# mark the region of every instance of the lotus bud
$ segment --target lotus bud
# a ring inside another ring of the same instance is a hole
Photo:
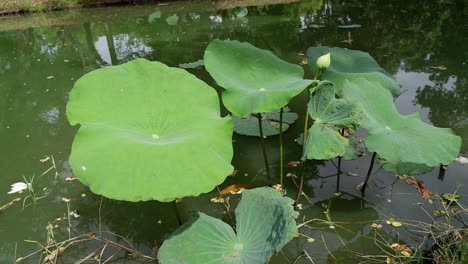
[[[328,54],[323,55],[317,59],[316,63],[317,67],[321,70],[325,70],[329,67],[331,59],[330,53],[326,53]]]

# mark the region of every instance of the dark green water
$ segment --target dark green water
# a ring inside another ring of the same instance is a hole
[[[25,256],[39,248],[25,239],[47,243],[47,224],[58,225],[52,230],[57,241],[68,239],[67,220],[55,220],[67,214],[67,204],[61,198],[71,198],[70,209],[79,211],[80,217],[71,219],[71,237],[88,232],[108,231],[123,236],[144,254],[151,255],[151,249],[160,245],[177,227],[173,205],[155,202],[130,203],[108,200],[95,195],[77,181],[64,181],[73,174],[67,162],[72,141],[77,129],[69,126],[65,113],[67,97],[75,81],[84,74],[95,69],[123,63],[136,58],[157,60],[172,66],[201,59],[208,43],[215,38],[242,40],[272,51],[281,58],[295,64],[302,61],[301,53],[311,46],[322,45],[345,47],[369,52],[402,86],[403,94],[395,101],[400,112],[404,114],[420,111],[424,121],[439,126],[452,128],[455,133],[463,138],[462,155],[468,156],[468,19],[468,3],[464,1],[428,1],[412,4],[407,1],[305,1],[289,4],[249,7],[248,17],[234,20],[230,9],[216,10],[211,4],[129,7],[94,9],[88,12],[71,11],[14,19],[0,18],[0,28],[19,29],[0,32],[0,207],[17,197],[26,198],[28,194],[7,194],[12,183],[35,177],[33,184],[37,196],[42,197],[33,204],[31,198],[26,199],[24,210],[22,200],[0,213],[0,263],[12,263],[14,256]],[[408,245],[418,245],[425,235],[414,231],[411,227],[393,228],[383,222],[390,217],[428,222],[432,219],[419,207],[421,202],[429,213],[433,209],[415,189],[376,166],[372,180],[373,187],[369,189],[364,200],[357,198],[361,194],[354,189],[364,178],[371,158],[364,156],[357,160],[342,162],[343,170],[353,172],[359,176],[342,176],[340,190],[349,194],[335,198],[336,177],[324,177],[337,172],[331,161],[309,164],[305,190],[311,201],[302,200],[303,209],[297,223],[314,218],[325,219],[323,204],[331,205],[330,214],[332,222],[341,222],[334,231],[326,225],[314,225],[299,231],[316,239],[312,244],[302,237],[295,239],[269,263],[293,263],[305,248],[316,263],[357,263],[355,251],[364,254],[381,253],[373,242],[370,224],[381,220],[389,242],[398,242],[398,236]],[[229,178],[223,186],[252,181],[259,187],[266,183],[259,171],[264,167],[258,139],[235,135],[235,154],[233,163],[238,171],[237,176]],[[442,180],[438,178],[439,169],[419,177],[432,193],[458,192],[462,194],[461,203],[467,204],[468,166],[451,164]],[[180,205],[183,219],[188,220],[193,211],[203,211],[213,216],[225,218],[222,204],[212,204],[209,199],[216,196],[214,192],[195,198],[186,198]],[[58,263],[74,263],[101,246],[94,242],[79,244],[69,248]],[[301,131],[301,119],[286,132],[286,161],[298,160],[301,148],[293,141]],[[273,173],[278,174],[278,137],[267,138]],[[294,111],[303,113],[307,98],[299,96],[289,106]],[[215,85],[203,69],[189,70],[210,84]],[[141,263],[141,259],[132,260],[120,254],[117,263]],[[180,17],[176,25],[168,25],[166,18],[176,13]],[[56,168],[43,175],[52,165],[51,161],[39,162],[46,156],[53,156]],[[286,178],[288,194],[295,195],[291,178]],[[39,254],[29,258],[21,263],[39,263]],[[149,14],[161,11],[161,18],[149,19]],[[338,26],[356,24],[361,26],[349,30]],[[108,233],[107,238],[124,243],[122,239]],[[297,263],[312,263],[305,258],[300,258]],[[105,256],[110,256],[115,250],[110,248]],[[436,66],[445,66],[446,70],[436,70]],[[47,23],[51,26],[29,27]]]

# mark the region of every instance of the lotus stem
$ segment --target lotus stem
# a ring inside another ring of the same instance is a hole
[[[374,164],[374,163],[376,156],[376,152],[374,152],[372,156],[370,166],[365,180],[361,189],[361,193],[364,194],[366,188],[368,183],[368,181],[371,175]]]
[[[307,158],[304,158],[305,154],[306,147],[307,141],[309,115],[307,110],[306,109],[304,125],[303,138],[303,156],[299,171],[300,183],[295,205],[299,204],[300,197],[302,194],[303,190],[304,174]]]
[[[279,135],[280,153],[280,184],[283,189],[283,174],[284,170],[283,157],[283,119],[284,109],[283,106],[280,110],[280,114]]]
[[[438,180],[443,181],[444,179],[446,170],[443,164],[440,164],[438,178]]]
[[[341,168],[341,164],[342,158],[340,155],[338,158],[337,175],[336,192],[339,192],[340,188],[340,184]],[[343,127],[340,131],[341,136],[344,136],[344,129]]]
[[[177,206],[178,201],[176,199],[173,203],[175,211],[177,221],[179,226],[181,226],[182,225],[182,221],[178,205]]]
[[[263,129],[262,122],[262,117],[261,113],[257,113],[257,116],[259,127],[260,140],[263,154],[265,165],[266,175],[267,173],[268,186],[272,187],[271,181],[271,177],[268,160],[265,144],[264,139]]]

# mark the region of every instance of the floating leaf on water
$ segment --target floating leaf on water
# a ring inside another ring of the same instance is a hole
[[[409,177],[404,181],[408,184],[412,186],[417,189],[417,190],[424,198],[428,198],[430,197],[430,193],[428,189],[426,187],[424,183],[420,180],[416,179],[413,177]]]
[[[460,156],[455,159],[455,163],[459,164],[464,165],[468,164],[468,158],[461,156]]]
[[[236,41],[227,41],[215,40],[210,43],[205,52],[204,60],[206,69],[218,84],[225,89],[222,95],[223,102],[227,109],[235,115],[243,118],[247,118],[254,113],[260,113],[271,112],[287,105],[291,99],[300,93],[314,81],[310,80],[303,80],[304,71],[301,66],[288,63],[275,56],[272,52],[256,48],[248,43],[243,43]]]
[[[44,163],[50,160],[50,158],[51,157],[47,156],[44,158],[40,159],[40,162],[43,163]]]
[[[220,194],[224,195],[229,194],[237,194],[241,193],[244,189],[248,189],[253,187],[253,184],[251,183],[241,183],[239,184],[234,184],[229,186],[225,188],[220,191]]]
[[[457,202],[458,202],[458,201],[461,197],[461,195],[457,193],[458,194],[448,193],[444,193],[442,196],[442,197],[445,201],[450,203]]]
[[[71,124],[80,126],[74,140],[69,161],[75,176],[95,193],[114,199],[132,201],[149,200],[172,201],[180,197],[193,196],[210,191],[222,182],[234,169],[230,162],[233,156],[232,141],[232,122],[230,117],[220,118],[219,98],[215,90],[183,69],[169,67],[161,63],[138,59],[121,65],[99,69],[85,75],[78,80],[70,94],[70,98],[67,107],[67,115]]]
[[[226,200],[222,197],[214,197],[209,200],[213,203],[224,203],[225,201]]]
[[[201,59],[196,61],[195,62],[179,64],[179,67],[185,69],[192,69],[199,68],[204,66],[204,60]]]
[[[234,15],[239,18],[242,17],[243,17],[247,16],[248,12],[248,9],[244,7],[235,7],[233,10]]]
[[[403,163],[393,163],[386,161],[382,159],[379,159],[378,161],[386,171],[394,172],[395,173],[401,176],[404,175],[418,175],[427,173],[433,170],[435,168],[425,164],[407,163],[409,162]]]
[[[296,167],[302,162],[298,161],[289,161],[287,165],[289,166],[287,167]]]
[[[443,71],[447,69],[446,67],[441,65],[442,66],[431,66],[430,68],[438,70]]]
[[[359,28],[362,27],[360,24],[350,24],[348,25],[339,25],[338,28],[347,29]]]
[[[232,116],[234,125],[234,132],[242,135],[251,136],[260,136],[259,131],[258,122],[258,118],[252,115],[247,118],[241,118],[236,115]],[[262,114],[262,125],[263,133],[265,137],[277,135],[280,133],[279,128],[280,110],[275,110],[275,111]],[[296,113],[290,111],[288,107],[284,107],[282,129],[284,133],[289,127],[292,124],[297,120],[298,116]]]
[[[253,264],[263,264],[276,252],[280,251],[283,246],[294,237],[297,232],[295,220],[298,214],[292,206],[293,200],[270,188],[266,187],[243,191],[240,203],[235,211],[237,225],[236,232],[227,224],[218,219],[199,213],[197,219],[182,226],[168,239],[162,245],[158,253],[158,259],[161,263],[170,264],[190,263],[194,264],[221,263],[240,264],[244,263]]]
[[[156,11],[152,13],[148,16],[148,21],[149,23],[153,23],[158,19],[160,19],[162,15],[161,11],[157,10],[159,11]]]
[[[166,22],[168,25],[173,26],[177,25],[179,20],[179,16],[176,14],[174,14],[170,16],[166,19]]]

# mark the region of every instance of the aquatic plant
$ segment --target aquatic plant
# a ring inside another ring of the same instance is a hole
[[[77,178],[94,192],[113,199],[131,201],[148,200],[171,201],[178,198],[208,192],[223,181],[234,170],[230,163],[233,155],[232,142],[232,121],[230,117],[220,118],[219,100],[215,90],[186,71],[181,69],[168,67],[161,63],[138,59],[119,66],[103,68],[87,74],[78,80],[70,94],[67,110],[68,119],[72,125],[81,124],[74,140],[70,160],[70,164]]]
[[[311,159],[324,160],[334,158],[338,156],[343,156],[349,147],[349,140],[341,135],[338,130],[342,128],[358,128],[361,117],[361,111],[357,105],[352,101],[345,99],[339,99],[335,98],[335,85],[327,81],[321,81],[314,89],[308,105],[308,112],[314,122],[307,134],[307,138],[302,160]]]
[[[222,94],[223,103],[230,112],[239,117],[243,118],[247,118],[254,114],[257,116],[260,139],[265,163],[265,167],[269,183],[271,186],[271,177],[269,169],[268,158],[265,149],[262,118],[262,114],[280,109],[287,105],[292,98],[297,95],[314,82],[312,80],[303,80],[304,71],[300,66],[288,63],[278,58],[270,51],[259,49],[248,43],[227,40],[223,41],[219,40],[214,40],[208,46],[205,52],[204,60],[206,69],[218,84],[225,89]],[[283,110],[280,110],[280,142],[282,142],[282,116]],[[281,182],[282,180],[282,151],[280,151],[281,169]]]
[[[421,119],[418,112],[411,115],[402,115],[397,111],[393,101],[394,97],[399,94],[399,85],[389,75],[386,71],[382,69],[374,59],[367,53],[339,48],[321,47],[313,47],[308,49],[307,53],[309,60],[313,60],[327,53],[331,53],[332,64],[323,74],[324,78],[333,82],[339,87],[338,92],[343,98],[354,101],[363,111],[362,127],[367,130],[368,135],[365,139],[365,144],[369,152],[373,153],[370,167],[362,190],[364,191],[371,173],[376,154],[385,161],[395,165],[383,167],[394,171],[398,168],[408,169],[408,166],[403,166],[398,164],[421,165],[418,169],[425,166],[432,167],[441,164],[450,164],[458,155],[461,145],[461,138],[453,134],[450,128],[438,128],[425,123]],[[312,65],[313,70],[318,71],[317,67]]]
[[[265,187],[242,191],[242,198],[235,211],[237,223],[235,231],[227,224],[218,219],[199,212],[196,219],[183,225],[164,242],[158,253],[158,259],[163,264],[189,263],[194,264],[216,263],[249,264],[264,264],[274,253],[278,251],[298,233],[295,220],[298,214],[292,207],[293,200],[284,196],[279,192],[271,188]]]

